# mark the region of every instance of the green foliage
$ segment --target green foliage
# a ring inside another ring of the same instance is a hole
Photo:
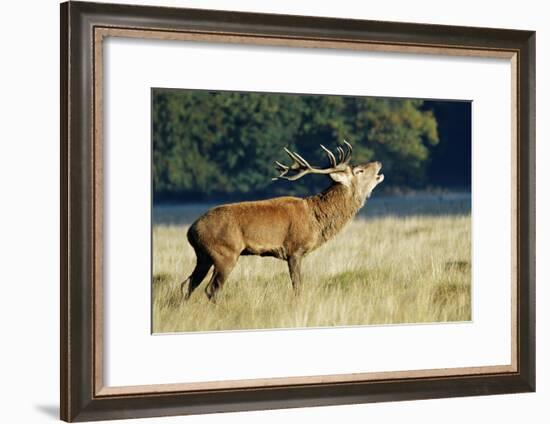
[[[270,181],[276,172],[273,166],[273,160],[289,162],[282,148],[286,146],[299,152],[315,165],[326,165],[328,160],[319,147],[319,143],[333,149],[345,139],[354,145],[353,163],[363,163],[375,159],[383,162],[388,184],[416,187],[422,186],[425,182],[430,146],[438,143],[437,123],[431,110],[422,110],[422,100],[352,97],[197,91],[155,89],[153,94],[153,180],[155,197],[180,196],[205,199],[209,196],[244,196],[255,193],[275,194],[280,193],[304,193],[318,190],[327,185],[327,180],[319,177],[305,178],[295,183]]]

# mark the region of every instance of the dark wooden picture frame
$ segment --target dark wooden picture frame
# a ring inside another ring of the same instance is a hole
[[[444,26],[183,9],[74,2],[61,4],[61,329],[61,419],[75,421],[282,408],[527,392],[535,390],[535,33],[530,31]],[[102,376],[102,234],[103,210],[101,89],[102,73],[101,42],[107,36],[228,42],[308,47],[317,47],[510,58],[513,68],[512,98],[513,175],[512,276],[516,286],[512,293],[512,366],[451,370],[437,375],[429,372],[381,373],[375,378],[362,378],[360,374],[337,376],[333,378],[292,378],[222,386],[196,385],[136,386],[118,390],[104,386]]]

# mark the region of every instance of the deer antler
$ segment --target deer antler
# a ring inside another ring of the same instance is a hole
[[[288,150],[285,146],[284,150],[292,160],[292,164],[287,166],[275,160],[276,168],[281,174],[277,177],[272,178],[272,180],[283,179],[290,181],[294,181],[308,174],[330,174],[332,173],[346,170],[350,161],[353,148],[345,139],[343,142],[347,148],[346,152],[341,146],[337,146],[338,160],[332,152],[324,146],[320,145],[323,150],[327,153],[331,166],[330,168],[319,168],[313,167],[301,156],[298,153]],[[292,175],[286,175],[291,171],[297,171]]]

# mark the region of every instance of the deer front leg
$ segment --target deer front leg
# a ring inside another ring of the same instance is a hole
[[[295,294],[297,294],[300,292],[302,279],[301,278],[301,268],[302,256],[295,255],[290,257],[287,261],[291,280]]]

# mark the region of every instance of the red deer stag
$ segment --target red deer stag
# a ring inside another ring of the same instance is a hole
[[[331,166],[327,168],[312,167],[301,155],[284,148],[293,163],[288,166],[275,161],[280,174],[276,179],[294,181],[308,174],[327,174],[333,181],[331,186],[321,193],[305,198],[285,197],[223,205],[211,209],[195,221],[188,230],[187,237],[196,254],[196,266],[189,278],[181,284],[182,294],[186,283],[190,285],[184,299],[189,297],[200,284],[213,265],[214,270],[206,290],[207,297],[213,301],[241,255],[270,256],[287,261],[293,288],[298,291],[301,284],[301,263],[303,258],[335,235],[349,222],[363,205],[373,190],[384,178],[383,174],[378,174],[382,166],[380,162],[371,162],[364,165],[350,166],[352,146],[344,140],[347,150],[337,146],[338,160],[332,152],[321,145],[328,156]]]

